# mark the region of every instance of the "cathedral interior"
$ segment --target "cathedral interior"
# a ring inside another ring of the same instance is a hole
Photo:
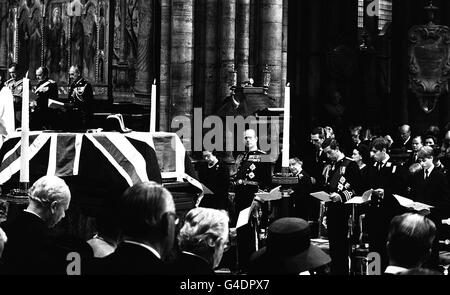
[[[332,128],[337,138],[350,145],[351,127],[360,126],[378,136],[390,135],[396,142],[399,126],[409,125],[414,135],[424,135],[432,125],[440,130],[439,137],[443,138],[450,127],[449,79],[450,71],[450,1],[440,0],[115,0],[0,0],[0,85],[9,82],[9,69],[15,64],[18,78],[29,78],[31,87],[38,85],[37,70],[41,67],[48,68],[49,78],[58,84],[58,101],[66,102],[71,91],[70,68],[77,65],[83,78],[93,86],[93,98],[91,102],[92,120],[88,129],[105,128],[108,115],[120,114],[123,119],[122,131],[148,132],[150,120],[157,125],[150,131],[165,132],[156,151],[160,165],[178,167],[178,155],[167,152],[169,134],[177,133],[186,148],[186,170],[192,169],[199,173],[207,166],[202,157],[202,138],[212,126],[199,125],[208,117],[217,117],[222,122],[228,116],[253,117],[262,125],[265,118],[286,112],[286,97],[289,92],[290,113],[288,135],[277,131],[272,164],[277,170],[277,159],[281,160],[281,144],[284,138],[290,138],[290,153],[303,159],[311,143],[312,130],[319,126]],[[110,182],[98,176],[112,169],[109,163],[88,181],[89,194],[101,193],[105,195],[134,181],[133,177]],[[70,227],[72,232],[86,236],[91,234],[90,211],[74,207],[81,211],[73,213]],[[170,190],[182,210],[187,211],[193,206],[190,195],[194,189],[176,183],[172,176]],[[223,158],[232,173],[236,163],[235,153],[224,153]],[[105,143],[89,138],[90,142],[82,148],[94,149]],[[128,137],[135,147],[141,147],[147,140]],[[99,155],[92,153],[90,158],[81,160],[85,167]],[[79,186],[82,182],[70,176],[67,182]],[[161,170],[163,181],[169,172]],[[97,190],[98,186],[110,187],[104,191]],[[0,151],[0,157],[10,155],[5,151]],[[234,139],[234,144],[240,140],[240,132]],[[222,134],[226,143],[231,138]],[[187,124],[187,132],[179,129]]]
[[[157,123],[159,131],[173,131],[172,119],[178,115],[193,116],[193,108],[201,108],[205,117],[216,113],[230,93],[230,86],[244,84],[251,78],[257,87],[268,83],[268,95],[276,107],[283,107],[284,88],[287,82],[292,86],[292,107],[297,113],[292,117],[293,125],[298,126],[291,135],[300,144],[314,126],[329,125],[338,129],[361,124],[380,128],[386,133],[403,124],[408,124],[419,133],[430,125],[444,127],[450,118],[446,85],[427,84],[422,90],[412,86],[411,59],[412,27],[428,24],[428,1],[381,1],[375,14],[364,13],[371,1],[346,0],[310,1],[252,1],[152,1],[34,1],[0,1],[1,22],[0,57],[0,73],[4,81],[8,80],[7,70],[10,63],[17,62],[19,77],[28,72],[32,85],[35,81],[35,70],[42,65],[49,69],[50,78],[58,82],[60,99],[64,99],[67,94],[69,66],[73,64],[81,65],[83,76],[94,85],[95,113],[115,112],[134,115],[133,120],[126,118],[126,123],[135,129],[147,129],[152,83],[157,84]],[[433,23],[444,26],[450,21],[446,1],[434,1]],[[419,76],[442,75],[424,78],[428,81],[445,78],[448,71],[441,69],[425,69],[419,64]],[[436,100],[432,111],[422,111],[427,99]],[[269,71],[269,81],[264,81],[266,75]]]

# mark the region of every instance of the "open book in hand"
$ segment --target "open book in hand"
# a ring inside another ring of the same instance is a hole
[[[238,216],[237,224],[236,225],[236,229],[237,229],[249,223],[251,207],[248,207],[240,212]]]
[[[51,99],[48,99],[48,107],[52,109],[66,109],[67,107],[65,103],[55,100]]]
[[[350,200],[345,203],[347,204],[363,204],[371,200],[371,196],[373,191],[373,189],[370,189],[370,190],[365,191],[362,196],[356,196],[351,199]]]
[[[277,200],[281,199],[281,194],[280,187],[282,186],[277,186],[279,187],[276,187],[269,192],[259,192],[255,193],[255,195],[264,201],[270,201]]]
[[[413,200],[397,195],[394,194],[393,196],[397,199],[400,205],[407,208],[412,209],[416,211],[423,211],[425,210],[429,212],[431,208],[434,208],[434,206],[429,205],[419,202],[414,202]]]
[[[323,191],[318,191],[320,192],[311,193],[310,195],[320,200],[321,201],[328,202],[332,201],[330,197],[330,194],[327,193]]]

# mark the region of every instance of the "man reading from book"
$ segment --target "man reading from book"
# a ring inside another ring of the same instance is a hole
[[[430,214],[426,216],[435,222],[438,234],[442,228],[442,219],[450,217],[450,194],[449,185],[444,174],[435,168],[433,161],[435,156],[433,148],[427,146],[421,148],[418,153],[418,160],[422,167],[412,178],[411,185],[411,197],[414,201],[424,203],[433,206],[430,210]],[[433,246],[432,260],[430,268],[436,267],[438,263],[438,246],[439,246],[437,238]]]
[[[36,75],[38,82],[34,91],[37,97],[32,109],[31,116],[31,130],[38,130],[53,129],[53,116],[51,111],[49,108],[49,100],[58,100],[58,90],[57,83],[49,78],[49,70],[45,67],[39,67],[36,71]]]

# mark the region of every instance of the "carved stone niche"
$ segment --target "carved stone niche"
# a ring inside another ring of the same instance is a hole
[[[409,52],[409,89],[417,96],[420,107],[427,114],[433,112],[437,105],[440,97],[448,92],[448,81],[450,73],[450,30],[447,26],[437,25],[433,23],[434,11],[438,9],[431,4],[426,9],[429,14],[430,19],[429,24],[412,27],[409,31],[409,39],[410,43]]]

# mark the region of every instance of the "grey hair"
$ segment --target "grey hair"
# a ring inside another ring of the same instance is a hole
[[[30,200],[36,203],[40,203],[41,205],[53,203],[55,201],[70,200],[71,194],[69,188],[64,180],[56,176],[43,176],[37,180],[29,190],[29,196]]]
[[[179,245],[181,250],[192,251],[197,253],[200,252],[205,252],[209,248],[208,243],[208,238],[212,238],[215,240],[226,237],[228,233],[227,229],[229,221],[229,217],[227,211],[199,207],[191,210],[186,215],[184,224],[179,233],[178,238]]]

